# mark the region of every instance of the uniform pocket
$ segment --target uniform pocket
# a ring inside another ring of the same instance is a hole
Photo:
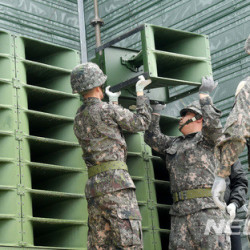
[[[135,209],[133,208],[129,209],[125,208],[117,208],[117,214],[120,219],[138,220],[141,220],[141,215],[139,209]]]
[[[139,210],[140,209],[133,209],[117,208],[117,216],[119,220],[119,229],[121,244],[123,247],[128,246],[132,246],[136,245],[137,246],[142,245],[142,233],[141,220],[141,216]]]

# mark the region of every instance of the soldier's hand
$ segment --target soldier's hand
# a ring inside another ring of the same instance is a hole
[[[217,87],[218,83],[217,80],[215,83],[212,76],[207,76],[202,78],[202,83],[199,89],[199,93],[205,94],[209,94],[210,93]]]
[[[165,109],[166,105],[167,104],[162,105],[164,104],[158,104],[160,103],[156,104],[151,104],[152,109],[153,109],[152,113],[160,114],[161,111]]]
[[[143,92],[144,88],[149,85],[152,81],[150,79],[146,80],[145,79],[143,75],[142,75],[138,77],[139,79],[139,81],[137,81],[136,86],[136,92]]]
[[[230,216],[230,223],[232,223],[235,218],[236,214],[236,211],[237,207],[235,203],[230,203],[226,208],[227,211]]]
[[[225,178],[219,177],[220,176],[215,176],[215,178],[212,189],[212,193],[213,199],[215,203],[220,209],[225,211],[226,207],[226,205],[224,201],[224,195],[226,188],[226,183]]]
[[[121,94],[121,91],[113,93],[114,92],[109,91],[110,86],[107,86],[105,90],[105,92],[108,96],[109,98],[109,102],[118,102],[118,98]]]

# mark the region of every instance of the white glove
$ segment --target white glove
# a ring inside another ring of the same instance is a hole
[[[114,92],[109,91],[110,86],[107,86],[105,90],[105,92],[108,96],[109,98],[109,102],[118,102],[118,98],[121,94],[121,91],[113,93]]]
[[[224,193],[226,189],[226,183],[225,178],[219,177],[220,176],[215,176],[215,179],[213,184],[212,191],[213,199],[215,203],[220,209],[225,211],[226,207],[226,203],[224,201]]]
[[[230,216],[230,223],[232,223],[236,215],[236,211],[237,207],[235,203],[230,203],[226,208],[226,209]]]
[[[199,89],[199,93],[207,94],[211,93],[217,86],[218,84],[217,80],[215,83],[212,76],[205,76],[207,77],[202,77],[202,83]]]
[[[136,86],[136,92],[142,92],[146,86],[150,84],[152,81],[150,79],[146,80],[145,79],[143,75],[141,75],[137,78],[139,78],[139,81],[137,81]]]

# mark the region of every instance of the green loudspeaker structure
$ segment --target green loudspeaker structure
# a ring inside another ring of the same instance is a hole
[[[1,147],[0,160],[0,248],[7,249],[25,249],[29,248],[42,249],[85,249],[87,245],[87,207],[84,192],[84,188],[87,178],[86,167],[82,159],[82,152],[73,133],[73,121],[75,112],[80,105],[79,96],[71,94],[70,79],[71,70],[79,61],[79,56],[77,52],[69,49],[9,34],[4,32],[0,32],[0,119],[0,143]]]
[[[15,78],[14,40],[12,36],[4,32],[0,32],[0,42],[1,46],[0,51],[0,117],[1,115],[0,124],[0,148],[1,146],[0,155],[0,245],[4,244],[9,245],[13,244],[17,245],[21,240],[21,235],[20,233],[22,228],[21,221],[21,197],[18,193],[18,186],[20,183],[19,156],[19,144],[16,138],[16,131],[18,126],[17,113],[17,90],[13,86],[13,78]]]
[[[211,61],[208,38],[203,35],[166,28],[149,24],[145,24],[97,48],[96,53],[102,51],[102,55],[97,54],[95,61],[102,67],[108,77],[107,84],[112,86],[111,90],[115,92],[122,88],[132,90],[130,86],[135,84],[139,75],[144,74],[146,78],[150,78],[152,82],[148,87],[148,89],[163,87],[165,88],[165,96],[160,98],[159,95],[150,95],[151,99],[169,102],[173,100],[184,96],[198,89],[193,87],[193,91],[184,91],[181,95],[175,91],[169,91],[175,86],[183,85],[195,87],[200,86],[202,77],[208,75],[212,75]],[[133,34],[140,32],[141,38],[141,50],[134,50],[112,46],[124,39],[129,39]],[[130,97],[125,90],[121,96]]]
[[[84,188],[88,177],[85,163],[82,159],[82,151],[73,132],[74,113],[81,104],[79,96],[72,94],[70,83],[70,74],[75,65],[79,63],[79,54],[74,50],[15,35],[0,31],[0,188],[0,249],[67,249],[71,250],[87,249],[87,204],[84,194]],[[201,82],[202,76],[212,74],[207,37],[200,35],[146,24],[98,48],[95,60],[103,69],[108,77],[108,84],[116,91],[122,88],[121,104],[126,107],[134,103],[135,99],[131,93],[140,74],[153,80],[148,87],[150,99],[168,102],[196,91]],[[127,163],[129,172],[136,186],[136,193],[142,217],[144,250],[168,249],[170,226],[169,210],[172,202],[170,193],[169,176],[163,159],[145,144],[143,133],[129,133],[124,131],[128,149]],[[111,46],[139,31],[141,36],[141,51]],[[172,136],[179,135],[177,118],[162,116],[160,125],[163,133]],[[180,92],[179,86],[184,86],[184,91]],[[185,90],[187,86],[195,89]]]

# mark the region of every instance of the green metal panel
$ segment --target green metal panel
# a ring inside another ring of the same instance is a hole
[[[211,61],[208,40],[205,36],[193,33],[161,27],[153,25],[145,24],[141,32],[142,47],[140,51],[116,47],[110,47],[104,48],[103,56],[97,55],[96,61],[104,70],[108,77],[107,84],[112,86],[128,80],[141,74],[147,71],[152,82],[147,88],[149,89],[165,87],[162,91],[166,93],[163,100],[154,93],[148,96],[152,99],[168,102],[177,97],[170,92],[170,86],[183,85],[199,86],[201,82],[202,77],[206,75],[212,75]],[[123,97],[132,97],[125,90],[121,93]],[[129,90],[134,90],[130,86]]]
[[[79,36],[78,13],[77,4],[77,0],[32,0],[18,1],[0,0],[0,28],[15,33],[56,44],[79,50],[80,45]]]
[[[37,40],[33,40],[25,37],[19,37],[15,39],[16,51],[16,57],[30,61],[34,63],[46,64],[48,68],[48,66],[53,66],[58,67],[63,69],[67,69],[72,70],[72,65],[76,65],[79,61],[77,57],[78,52],[64,47],[56,46],[56,45],[43,42]]]
[[[34,237],[31,241],[29,236],[24,236],[24,241],[27,245],[40,246],[48,246],[62,248],[81,248],[86,247],[86,239],[80,235],[87,235],[87,223],[86,200],[83,194],[84,187],[87,177],[81,157],[81,150],[73,133],[73,114],[72,109],[76,110],[80,104],[78,96],[72,94],[69,82],[71,69],[78,63],[78,56],[75,51],[21,37],[16,37],[17,77],[21,82],[19,107],[20,129],[23,133],[22,148],[24,153],[20,155],[23,163],[22,175],[25,186],[25,195],[22,199],[23,203],[22,209],[26,228],[32,229]],[[32,183],[25,181],[28,177]],[[40,174],[44,173],[44,179]]]
[[[14,41],[12,36],[8,33],[1,31],[0,32],[0,44],[1,42],[0,54],[3,54],[8,55],[14,57]]]
[[[209,35],[214,75],[215,79],[219,81],[219,85],[214,94],[215,103],[223,112],[223,125],[231,107],[234,99],[233,95],[239,81],[249,74],[249,66],[250,58],[246,56],[242,48],[249,31],[249,22],[250,0],[226,0],[204,1],[187,0],[177,1],[152,1],[148,0],[138,1],[127,1],[99,0],[99,7],[100,16],[104,19],[106,25],[102,27],[102,37],[103,43],[145,22],[176,29]],[[62,140],[61,133],[42,131],[41,127],[48,123],[47,129],[58,125],[61,118],[65,123],[73,121],[62,115],[56,116],[58,109],[50,111],[56,114],[37,111],[26,107],[40,106],[35,103],[45,92],[44,84],[49,80],[42,76],[43,80],[38,83],[39,77],[32,73],[34,64],[28,64],[27,60],[36,61],[32,58],[28,59],[24,57],[18,60],[23,80],[22,84],[16,79],[15,68],[12,75],[9,70],[12,64],[10,62],[14,56],[11,36],[4,32],[0,32],[0,47],[0,64],[8,71],[0,70],[2,75],[8,78],[3,79],[0,74],[0,109],[1,125],[0,130],[1,142],[16,150],[15,152],[3,151],[9,158],[1,157],[0,169],[2,176],[0,185],[11,186],[16,182],[14,177],[19,178],[19,158],[16,159],[16,152],[19,152],[19,138],[25,138],[21,141],[25,146],[25,151],[20,159],[29,159],[30,154],[29,147],[34,145],[33,154],[37,154],[40,148],[46,148],[50,143],[38,142],[30,137],[28,129],[24,137],[21,131],[13,132],[18,128],[19,120],[15,112],[21,111],[20,121],[27,129],[29,125],[38,132],[39,137]],[[14,1],[0,0],[0,5],[2,12],[0,16],[0,27],[28,36],[34,37],[73,48],[79,48],[79,41],[77,20],[76,1],[59,0],[61,1],[44,0]],[[159,234],[163,250],[167,248],[167,231],[166,226],[162,225],[159,230],[145,230],[145,225],[150,225],[148,207],[155,207],[150,200],[150,206],[141,203],[140,205],[144,220],[144,240],[146,248],[153,249],[156,244],[156,249],[161,249],[155,242],[160,243]],[[34,247],[20,246],[24,244],[18,234],[18,226],[21,222],[15,219],[6,221],[0,228],[2,239],[7,241],[2,249],[30,249]],[[84,0],[89,59],[94,56],[95,37],[93,28],[89,23],[94,16],[93,0]],[[165,115],[176,117],[183,106],[197,98],[197,94],[168,104]],[[140,174],[146,175],[133,166],[145,165],[140,152],[130,152],[132,159],[128,158],[131,173],[140,179]],[[36,234],[36,242],[39,242],[37,236],[48,228],[56,229],[53,225],[49,228],[47,222],[27,221],[24,218],[23,222],[31,232],[35,228]],[[117,45],[137,52],[141,47],[140,34],[134,34],[131,38],[122,41]],[[52,81],[47,83],[47,86],[55,86],[53,90],[46,92],[45,97],[51,102],[62,94],[60,80],[56,84]],[[168,98],[165,88],[151,90],[149,95],[156,99],[164,101]],[[30,166],[24,165],[26,169],[41,168],[52,169],[58,167],[50,164],[36,162],[26,163]],[[163,118],[161,122],[161,127],[165,133],[176,134],[175,126],[168,126],[169,122]],[[169,88],[170,96],[187,91],[188,87],[184,85],[180,87]],[[124,91],[123,96],[120,100],[124,107],[135,103],[129,99],[131,95]],[[77,165],[71,167],[62,165],[59,171],[65,169],[78,172]],[[245,167],[247,166],[247,156],[245,150],[240,158]],[[153,211],[157,211],[160,218],[164,211],[159,203]],[[63,139],[71,142],[71,135],[68,129],[63,127],[64,133],[69,135]],[[57,76],[66,82],[68,77],[59,70]],[[152,159],[153,165],[163,166],[155,155]],[[19,247],[13,246],[18,242],[8,235],[9,230],[16,239],[20,239]],[[160,179],[155,166],[154,171],[155,177],[149,173],[150,178]],[[24,76],[27,70],[31,84],[27,84]],[[47,71],[51,77],[56,70],[52,64],[52,69]],[[57,247],[36,247],[36,249],[60,249]],[[40,171],[31,170],[35,179]],[[17,109],[17,100],[22,107]],[[246,241],[243,241],[243,248],[247,246]],[[159,175],[164,175],[162,167]],[[3,178],[11,174],[13,178]],[[45,162],[51,162],[51,159],[46,159]],[[149,186],[153,190],[155,184]],[[63,159],[62,164],[68,165]],[[39,74],[39,68],[34,71]],[[53,148],[59,148],[52,143]],[[38,119],[44,114],[43,119]],[[145,198],[144,194],[139,196]],[[155,183],[151,181],[147,183]]]
[[[4,32],[0,32],[0,44],[1,42],[0,56],[0,131],[0,189],[0,245],[4,244],[7,245],[18,246],[18,243],[22,241],[21,226],[21,199],[18,193],[20,180],[19,159],[19,144],[17,139],[16,130],[18,125],[17,114],[17,105],[16,90],[14,87],[15,81],[13,80],[15,77],[14,48],[14,42],[13,37],[9,34]]]
[[[0,144],[1,148],[0,159],[0,197],[1,201],[0,212],[0,245],[37,248],[41,246],[47,249],[86,249],[87,235],[87,203],[83,192],[87,177],[86,167],[81,157],[82,152],[73,133],[73,116],[80,104],[79,96],[71,94],[71,88],[69,83],[71,70],[79,61],[79,57],[76,51],[22,37],[9,35],[5,33],[0,33],[4,35],[4,39],[10,38],[10,46],[5,46],[0,55],[1,64],[0,79],[0,113],[1,117]],[[10,48],[15,48],[14,54],[9,55],[14,51]]]
[[[182,85],[182,84],[199,86],[201,81],[202,76],[212,74],[210,59],[210,52],[207,38],[204,36],[192,33],[180,31],[152,25],[146,24],[143,32],[142,33],[142,47],[143,55],[145,59],[144,64],[145,71],[148,71],[155,87],[160,87],[168,85]]]

